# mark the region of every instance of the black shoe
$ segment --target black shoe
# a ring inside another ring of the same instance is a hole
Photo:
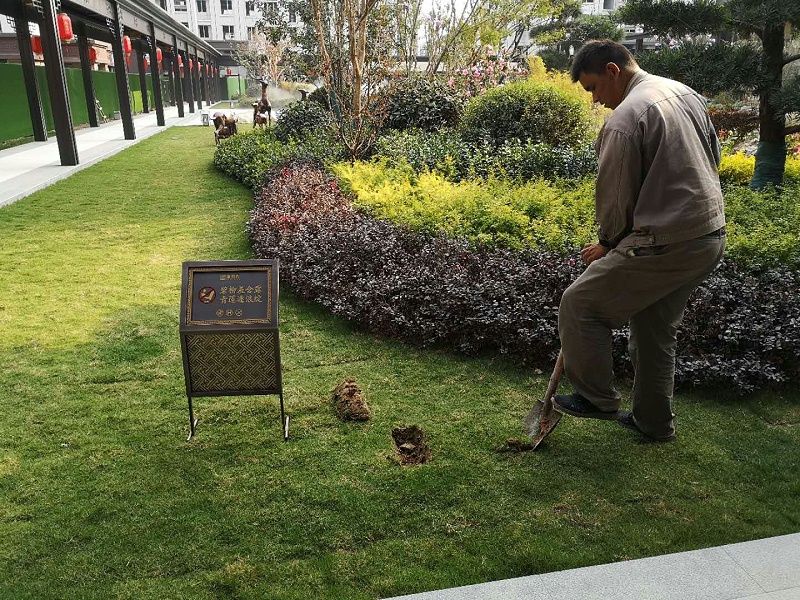
[[[631,412],[625,411],[619,411],[619,415],[616,420],[624,429],[638,433],[642,436],[644,441],[652,443],[658,443],[671,442],[677,439],[675,433],[668,436],[658,437],[647,434],[640,429],[636,423]]]
[[[560,412],[574,416],[579,417],[607,420],[616,420],[619,411],[603,411],[594,406],[592,403],[577,393],[554,396],[553,400],[555,408]]]

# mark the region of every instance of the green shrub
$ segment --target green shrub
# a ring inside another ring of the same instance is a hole
[[[552,146],[563,146],[574,147],[583,145],[591,136],[596,125],[590,107],[577,90],[573,91],[550,82],[526,80],[491,89],[484,94],[472,99],[467,105],[461,126],[465,139],[472,141],[485,140],[494,146],[500,146],[508,140],[515,139],[537,143],[542,142]]]
[[[727,254],[739,262],[775,265],[782,263],[794,268],[800,268],[800,181],[795,181],[787,184],[780,190],[755,191],[745,187],[728,186],[725,191],[725,196],[728,236]]]
[[[230,137],[222,141],[215,151],[214,158],[215,167],[254,190],[260,184],[264,173],[276,165],[288,159],[316,159],[322,161],[340,160],[343,156],[343,149],[332,137],[324,132],[309,133],[301,140],[291,140],[287,143],[280,142],[271,129],[263,130],[257,129]]]
[[[416,173],[409,165],[389,166],[383,162],[363,162],[335,164],[332,168],[342,182],[342,187],[353,192],[355,206],[377,217],[419,231],[433,234],[442,232],[455,237],[465,237],[477,246],[510,248],[541,247],[562,252],[569,247],[589,241],[595,234],[592,184],[588,182],[573,188],[553,184],[540,180],[519,184],[495,178],[479,181],[448,182],[441,174],[429,172]]]
[[[463,108],[461,100],[442,82],[426,80],[420,77],[404,77],[394,80],[383,92],[386,108],[384,128],[402,130],[416,128],[428,131],[436,131],[442,128],[457,125]]]
[[[551,179],[581,179],[595,173],[597,168],[596,155],[592,147],[588,145],[574,149],[562,147],[555,148],[543,143],[536,144],[511,140],[496,148],[486,143],[469,143],[463,140],[457,131],[449,130],[428,133],[415,130],[385,133],[376,144],[376,155],[385,158],[391,166],[407,163],[417,171],[432,170],[444,175],[449,181],[459,181],[463,179],[493,177],[526,180],[539,177]]]
[[[282,142],[286,142],[293,138],[301,139],[307,136],[309,132],[324,131],[330,127],[331,121],[327,111],[315,102],[294,101],[288,104],[281,113],[275,125],[274,131],[276,138]]]

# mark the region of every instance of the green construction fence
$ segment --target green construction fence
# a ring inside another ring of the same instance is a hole
[[[0,64],[0,88],[4,89],[0,97],[0,114],[4,114],[4,119],[0,120],[0,142],[4,141],[33,136],[33,132],[21,64],[11,63]],[[120,110],[115,74],[111,72],[91,71],[97,100],[108,118],[113,119],[114,112]],[[75,126],[89,123],[81,70],[76,68],[65,68],[72,119]],[[44,66],[36,66],[36,73],[47,129],[53,131],[54,125]],[[142,93],[139,74],[128,74],[133,113],[143,112]],[[161,84],[164,103],[171,102],[166,76],[162,78]],[[152,111],[154,106],[151,76],[146,74],[149,105]]]

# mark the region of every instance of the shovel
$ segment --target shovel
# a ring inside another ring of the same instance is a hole
[[[553,396],[558,386],[564,367],[564,360],[562,351],[559,352],[555,367],[551,375],[546,393],[543,400],[538,401],[527,414],[522,421],[527,434],[532,439],[532,451],[536,449],[555,428],[562,417],[561,413],[555,410],[553,403]]]

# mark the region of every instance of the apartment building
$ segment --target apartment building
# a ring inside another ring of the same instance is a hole
[[[261,17],[261,13],[258,9],[254,0],[153,0],[189,29],[200,37],[215,42],[245,41],[251,38],[255,32],[257,23]],[[288,15],[289,24],[300,24],[298,17],[290,11]]]

